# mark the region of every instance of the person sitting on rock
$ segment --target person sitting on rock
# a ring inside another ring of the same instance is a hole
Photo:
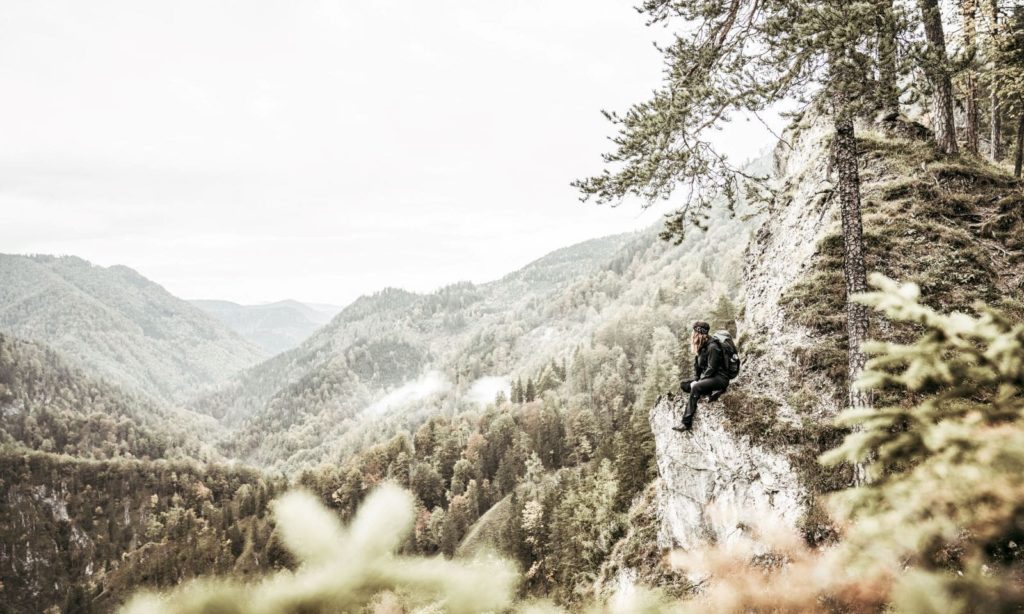
[[[722,344],[714,341],[710,336],[710,326],[707,322],[699,321],[693,324],[691,335],[691,350],[695,354],[694,369],[694,379],[682,381],[681,387],[689,396],[685,412],[680,426],[673,427],[674,430],[682,432],[691,430],[694,416],[699,399],[706,395],[713,401],[725,392],[729,384],[729,378],[726,371],[725,354]]]

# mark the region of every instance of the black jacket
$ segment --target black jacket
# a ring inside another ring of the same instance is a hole
[[[709,339],[699,350],[694,362],[694,372],[695,380],[699,380],[724,375],[723,370],[723,351],[719,343]]]

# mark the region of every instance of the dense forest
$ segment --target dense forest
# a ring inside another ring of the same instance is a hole
[[[0,535],[1,611],[130,612],[524,611],[993,612],[1024,608],[1024,456],[1024,182],[1024,7],[1013,1],[770,2],[648,0],[636,8],[650,23],[675,34],[658,48],[665,66],[663,86],[624,113],[606,113],[616,130],[602,173],[574,182],[584,200],[682,203],[664,225],[569,246],[489,284],[457,283],[426,294],[391,288],[357,300],[298,345],[259,363],[260,352],[215,321],[126,268],[103,269],[72,258],[0,256]],[[679,384],[692,371],[691,324],[700,319],[735,336],[743,359],[741,375],[714,405],[702,403],[693,434],[653,432],[656,412],[679,413]],[[783,467],[800,487],[799,515],[790,523],[772,509],[744,509],[728,492],[667,491],[689,472],[706,472],[728,486],[738,469],[715,463],[725,448]],[[798,107],[772,153],[738,166],[718,152],[710,135],[735,115],[755,117],[781,103]],[[677,494],[706,509],[709,520],[682,549],[665,522]],[[702,460],[700,467],[660,462],[668,453]],[[714,522],[730,529],[727,539],[715,539]]]

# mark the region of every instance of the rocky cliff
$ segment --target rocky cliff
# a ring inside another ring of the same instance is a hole
[[[701,403],[692,433],[680,434],[669,429],[683,414],[678,402],[664,396],[649,414],[656,442],[660,475],[656,508],[660,520],[659,547],[692,548],[704,543],[727,541],[740,530],[744,513],[769,514],[796,528],[812,543],[831,537],[831,525],[816,503],[818,496],[849,485],[849,468],[824,469],[815,461],[819,454],[839,442],[845,433],[831,425],[845,402],[847,351],[845,327],[842,242],[829,162],[829,131],[826,123],[808,117],[799,130],[789,132],[775,151],[774,198],[746,249],[741,320],[737,322],[739,347],[745,360],[742,375],[718,403]],[[864,232],[867,268],[921,286],[925,302],[945,311],[967,310],[979,299],[1017,312],[1022,295],[1019,271],[1024,252],[1007,251],[1002,242],[1015,249],[1022,229],[1020,184],[996,168],[974,158],[937,158],[922,126],[899,119],[890,125],[859,126]],[[881,318],[871,319],[871,337],[895,341],[910,333]]]
[[[743,318],[737,325],[744,362],[742,375],[719,403],[701,402],[692,433],[679,433],[670,429],[681,420],[685,398],[662,397],[650,413],[650,424],[655,437],[660,482],[657,508],[661,523],[658,539],[661,548],[691,548],[708,543],[722,543],[739,534],[749,514],[770,515],[790,526],[797,526],[805,514],[810,495],[791,445],[808,414],[792,409],[789,381],[812,332],[788,318],[783,302],[785,292],[811,268],[819,241],[836,222],[836,208],[822,196],[829,193],[826,127],[813,122],[778,147],[775,153],[774,186],[777,197],[746,250],[743,286]],[[825,422],[836,413],[835,383],[822,376],[810,386],[821,390],[814,404],[814,421]]]
[[[678,433],[670,428],[679,423],[684,403],[669,397],[662,397],[649,416],[655,437],[660,486],[656,504],[661,523],[657,544],[662,548],[692,548],[702,544],[727,542],[740,533],[750,514],[771,515],[790,525],[795,525],[800,517],[806,494],[792,466],[784,456],[750,443],[749,438],[737,436],[728,430],[721,404],[702,404],[692,432]]]

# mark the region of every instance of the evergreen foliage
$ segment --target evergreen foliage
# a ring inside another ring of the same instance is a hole
[[[99,461],[16,449],[1,449],[0,462],[0,540],[4,547],[0,562],[0,575],[3,579],[4,608],[14,612],[41,612],[53,609],[75,612],[110,612],[141,587],[167,587],[201,574],[235,574],[242,578],[255,571],[291,565],[291,558],[278,546],[267,510],[268,502],[285,488],[284,480],[267,478],[254,470],[186,460],[156,461],[120,459]]]
[[[651,24],[671,26],[674,30],[672,43],[661,48],[665,62],[664,82],[650,100],[635,105],[624,114],[605,112],[606,117],[618,128],[614,152],[603,156],[608,167],[600,175],[575,182],[584,199],[595,198],[599,203],[616,202],[628,196],[638,196],[648,205],[683,188],[683,205],[669,221],[661,236],[667,240],[681,240],[688,225],[706,226],[707,208],[719,197],[732,207],[742,195],[741,179],[750,180],[746,188],[756,190],[763,179],[743,172],[717,151],[708,137],[738,112],[755,114],[784,99],[813,94],[821,109],[837,103],[835,113],[848,116],[874,103],[877,93],[873,76],[878,70],[875,57],[862,51],[874,41],[879,15],[877,3],[828,0],[813,2],[687,1],[649,0],[638,7]],[[899,24],[894,17],[886,21],[892,29]]]
[[[913,323],[924,331],[913,343],[874,342],[868,349],[873,356],[860,386],[906,393],[906,399],[870,413],[851,411],[842,416],[845,424],[859,426],[838,449],[824,457],[826,461],[848,460],[868,463],[870,483],[841,496],[843,515],[855,523],[845,539],[856,563],[870,569],[887,569],[898,560],[913,567],[911,572],[896,579],[894,602],[905,609],[919,609],[943,603],[951,611],[1006,611],[1024,606],[1024,590],[1015,579],[1022,563],[1019,548],[1024,532],[1024,323],[1008,314],[979,303],[976,317],[962,313],[941,314],[918,303],[919,289],[911,283],[903,286],[877,275],[873,282],[880,290],[861,299],[895,321]]]

